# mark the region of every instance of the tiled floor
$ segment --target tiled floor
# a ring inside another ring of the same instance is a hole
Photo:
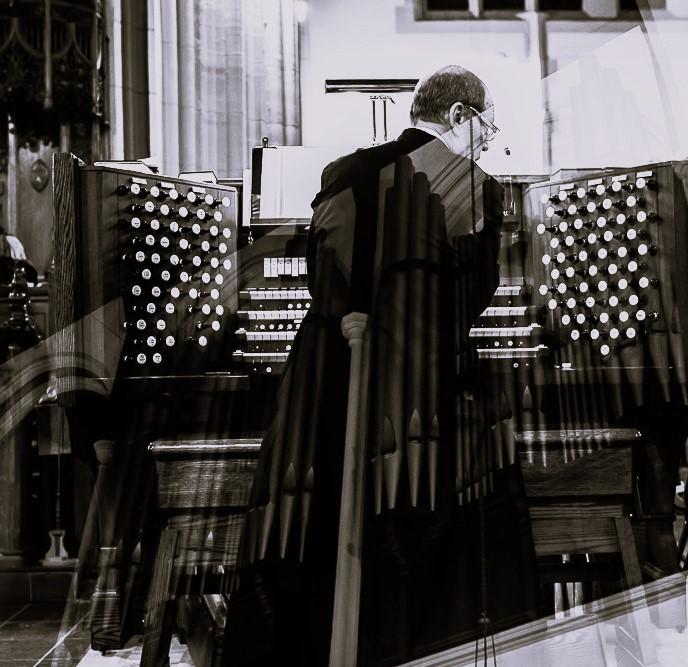
[[[0,667],[21,667],[42,664],[58,667],[69,667],[78,663],[89,648],[89,637],[87,629],[87,616],[88,606],[84,604],[74,605],[67,610],[64,604],[52,603],[32,603],[25,605],[16,605],[0,607]]]
[[[0,607],[0,667],[138,667],[141,655],[141,636],[133,637],[125,648],[103,655],[89,648],[88,617],[88,601],[71,605],[45,604],[15,605]],[[628,625],[623,616],[609,617],[604,612],[605,602],[601,601],[571,613],[569,618],[536,621],[519,649],[508,649],[509,635],[523,631],[515,629],[496,637],[498,663],[504,667],[559,665],[566,667],[617,667],[622,663],[619,646],[619,624]],[[686,599],[684,595],[670,598],[649,607],[663,607],[663,629],[647,624],[652,655],[651,664],[661,667],[673,667],[682,663],[688,652],[688,633],[685,629]],[[441,665],[474,665],[474,646],[466,646],[406,667]],[[187,648],[179,643],[175,636],[170,649],[170,667],[194,667]],[[685,591],[685,575],[674,575],[672,588]],[[652,594],[657,600],[662,599],[660,582],[650,585],[661,592]],[[639,612],[626,612],[626,616],[633,617]],[[543,635],[540,625],[547,628],[548,633]]]
[[[0,606],[0,667],[76,667],[134,667],[139,665],[141,653],[141,637],[135,637],[120,651],[110,652],[104,656],[90,649],[90,637],[88,629],[89,602],[80,602],[75,604],[41,603],[18,605]],[[194,667],[186,649],[174,637],[170,651],[170,667]]]
[[[141,637],[136,637],[123,649],[104,656],[97,652],[91,650],[86,653],[79,664],[79,667],[138,667],[140,663],[141,653]],[[187,648],[179,643],[175,635],[171,643],[169,655],[169,659],[170,667],[194,667],[193,663],[189,655]]]

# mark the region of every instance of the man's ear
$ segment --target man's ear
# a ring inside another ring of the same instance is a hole
[[[462,119],[462,115],[465,107],[461,102],[456,102],[450,107],[449,114],[449,118],[450,128],[460,124]]]

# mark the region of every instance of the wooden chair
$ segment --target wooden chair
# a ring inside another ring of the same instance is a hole
[[[196,596],[222,592],[222,580],[235,566],[245,509],[260,446],[260,439],[231,439],[227,440],[160,441],[151,444],[149,450],[156,460],[158,505],[164,514],[164,523],[155,560],[144,625],[144,636],[141,667],[167,665],[171,637],[179,600],[183,596]]]

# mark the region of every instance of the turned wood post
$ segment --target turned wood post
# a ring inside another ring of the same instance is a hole
[[[361,313],[351,313],[342,319],[342,331],[349,343],[351,351],[349,389],[342,482],[332,633],[329,663],[330,667],[355,667],[357,658],[361,570],[361,554],[363,527],[363,510],[365,475],[367,407],[370,357],[366,332],[368,316]]]
[[[108,440],[99,440],[94,445],[95,451],[99,464],[98,473],[93,498],[98,528],[98,573],[96,586],[92,599],[91,645],[94,649],[104,651],[121,648],[122,610],[120,571],[121,563],[121,544],[116,543],[116,522],[120,496],[114,463],[116,442]]]

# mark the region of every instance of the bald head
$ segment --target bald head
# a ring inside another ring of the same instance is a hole
[[[415,90],[410,113],[411,122],[415,125],[420,121],[447,124],[449,110],[454,103],[458,102],[482,112],[487,108],[492,106],[492,100],[484,83],[474,74],[465,68],[455,65],[449,65],[438,70],[418,83]]]

